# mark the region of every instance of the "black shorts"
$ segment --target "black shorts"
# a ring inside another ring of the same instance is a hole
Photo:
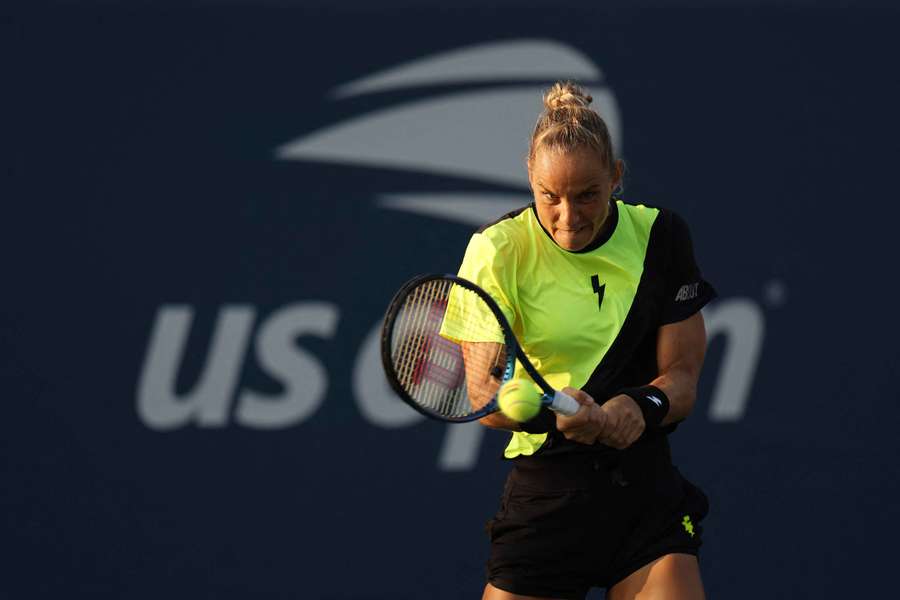
[[[505,486],[499,511],[486,525],[492,546],[486,574],[492,586],[517,594],[544,597],[582,599],[591,587],[608,588],[655,559],[670,553],[698,554],[702,530],[700,522],[708,511],[708,502],[704,493],[681,476],[672,463],[666,439],[662,438],[607,456],[573,454],[516,459]]]

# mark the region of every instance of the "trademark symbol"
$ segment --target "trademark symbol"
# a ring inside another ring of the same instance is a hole
[[[763,291],[763,299],[766,305],[772,308],[777,308],[782,306],[786,303],[787,292],[786,287],[782,281],[774,279],[765,284]]]

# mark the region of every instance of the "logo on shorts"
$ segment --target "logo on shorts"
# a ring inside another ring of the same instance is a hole
[[[685,515],[683,518],[682,524],[686,532],[692,537],[695,535],[694,528],[689,515]]]

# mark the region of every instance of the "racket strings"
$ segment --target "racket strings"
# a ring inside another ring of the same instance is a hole
[[[494,398],[504,373],[506,353],[502,328],[485,302],[475,293],[448,280],[435,279],[419,284],[407,294],[397,314],[391,341],[391,356],[397,380],[411,398],[422,406],[445,417],[463,418],[482,408]]]

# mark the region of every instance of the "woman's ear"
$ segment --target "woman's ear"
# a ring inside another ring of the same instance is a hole
[[[621,196],[623,192],[624,176],[625,165],[623,160],[617,159],[614,166],[613,171],[612,188],[611,197],[615,198]]]
[[[623,159],[617,159],[615,162],[613,185],[614,188],[620,187],[622,186],[625,167]]]

